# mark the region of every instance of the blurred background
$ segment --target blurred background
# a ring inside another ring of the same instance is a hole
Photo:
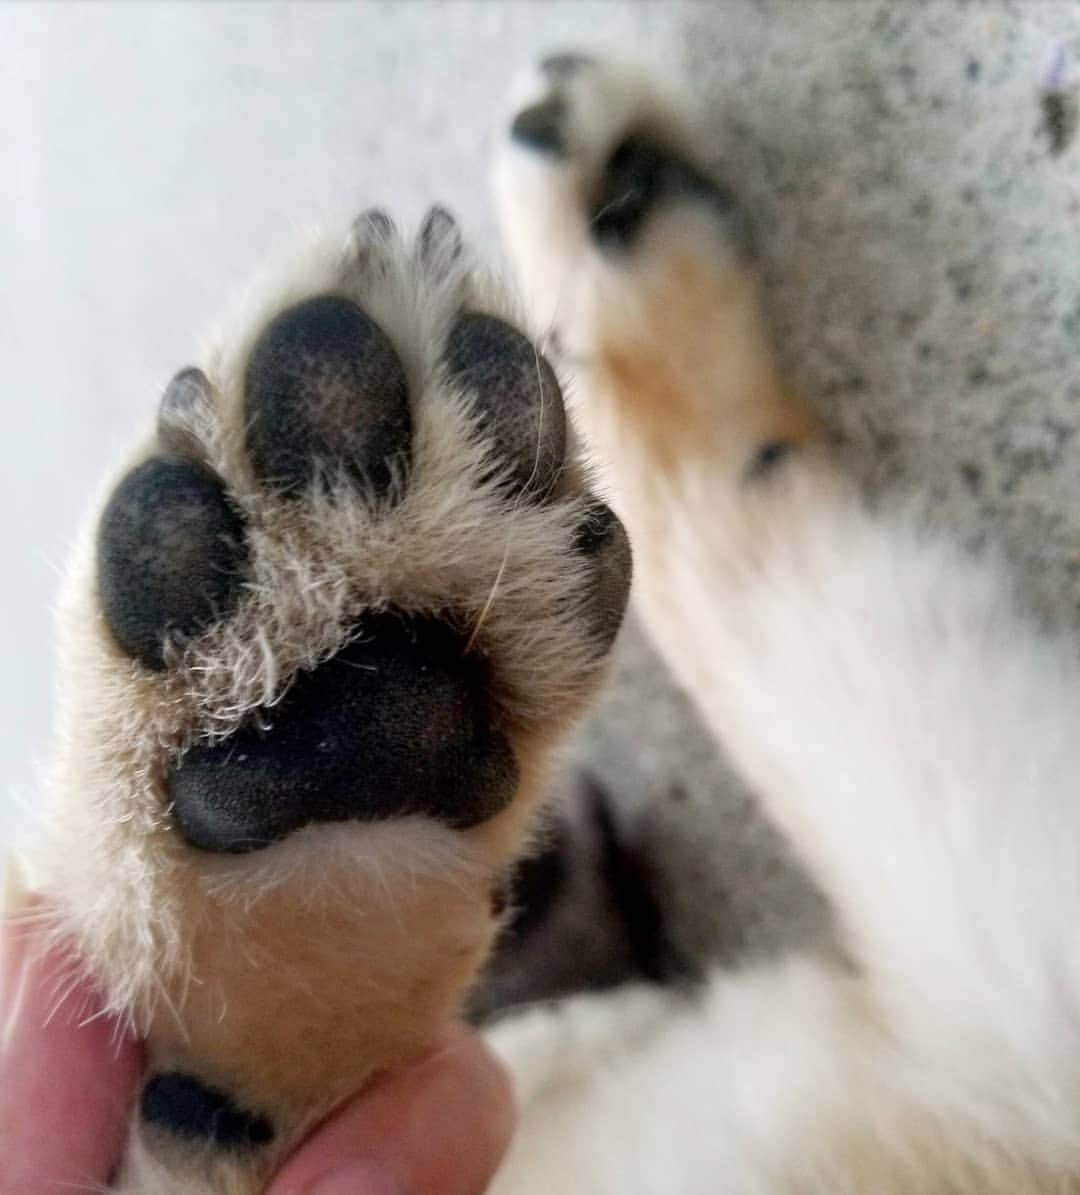
[[[91,503],[97,479],[153,410],[164,382],[193,356],[200,335],[259,262],[313,221],[344,220],[368,204],[385,204],[411,223],[433,199],[447,204],[486,252],[496,254],[487,188],[488,157],[504,116],[503,95],[517,65],[547,50],[575,47],[631,56],[677,78],[705,116],[718,165],[757,223],[780,352],[793,379],[818,405],[868,486],[918,487],[965,536],[1001,541],[1042,615],[1080,621],[1080,149],[1074,138],[1080,70],[1080,5],[1067,0],[900,3],[890,0],[723,0],[710,4],[618,2],[175,3],[36,3],[1,3],[0,353],[9,373],[0,402],[5,580],[0,589],[0,842],[12,839],[40,805],[39,768],[47,753],[52,677],[50,611],[68,540]],[[581,748],[632,817],[644,819],[671,875],[716,874],[731,908],[758,907],[764,889],[798,917],[814,904],[799,883],[788,889],[777,849],[633,626],[624,638],[616,683]],[[692,910],[702,892],[679,881],[666,899]]]

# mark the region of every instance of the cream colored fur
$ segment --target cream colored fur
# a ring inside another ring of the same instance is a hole
[[[491,1038],[514,1072],[524,1119],[493,1195],[715,1195],[1058,1194],[1080,1190],[1080,815],[1080,674],[1074,644],[1043,639],[1014,604],[1000,570],[971,560],[912,517],[870,513],[813,431],[814,419],[786,394],[773,368],[749,266],[725,241],[717,215],[694,202],[662,210],[629,254],[603,255],[586,236],[587,206],[598,168],[621,136],[651,125],[649,96],[603,66],[586,69],[569,94],[569,163],[506,142],[495,175],[501,219],[539,333],[575,357],[577,412],[635,546],[637,604],[658,646],[835,905],[845,956],[795,958],[714,975],[700,999],[632,989],[612,998],[585,997],[502,1024]],[[759,478],[746,473],[759,448],[778,439],[799,449]],[[538,75],[530,95],[539,99],[552,84]]]

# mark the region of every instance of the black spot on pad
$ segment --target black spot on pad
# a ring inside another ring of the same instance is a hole
[[[605,248],[622,249],[631,245],[652,213],[666,203],[689,200],[705,203],[725,221],[733,243],[750,250],[752,238],[748,222],[731,192],[711,179],[690,162],[668,147],[644,137],[631,136],[615,148],[607,164],[600,187],[593,200],[590,231],[596,243]]]
[[[511,489],[540,498],[549,492],[564,461],[566,449],[566,420],[560,387],[551,366],[526,337],[504,321],[485,314],[471,313],[462,315],[451,330],[446,349],[446,366],[449,378],[472,395],[483,426],[493,439],[499,462],[509,468]]]
[[[225,1150],[246,1152],[270,1143],[276,1136],[271,1122],[267,1117],[242,1110],[226,1094],[181,1071],[153,1074],[144,1086],[140,1103],[140,1114],[144,1123],[155,1126],[183,1139],[212,1145]]]
[[[744,480],[748,482],[762,481],[772,476],[797,450],[794,444],[784,441],[772,441],[763,445],[756,453],[744,474]]]
[[[248,448],[254,472],[265,484],[289,495],[298,495],[320,474],[332,475],[340,466],[379,496],[389,496],[397,470],[407,466],[411,439],[411,421],[405,372],[394,347],[383,331],[358,305],[343,297],[323,296],[307,300],[279,314],[260,335],[247,365],[245,385]]]
[[[97,553],[98,587],[105,620],[121,649],[150,669],[163,670],[166,638],[189,638],[232,610],[241,590],[246,554],[243,520],[228,500],[223,483],[212,471],[195,462],[171,456],[155,456],[132,470],[117,486],[103,514],[98,530]]]
[[[190,748],[168,772],[166,783],[176,822],[188,843],[209,851],[239,853],[259,849],[309,823],[348,820],[382,820],[414,813],[426,814],[458,829],[484,821],[510,802],[517,782],[517,766],[505,738],[490,723],[484,666],[476,657],[464,655],[462,639],[448,626],[433,619],[408,620],[392,612],[367,618],[359,629],[360,637],[318,668],[300,675],[279,703],[261,716],[266,726],[242,728],[220,744]]]

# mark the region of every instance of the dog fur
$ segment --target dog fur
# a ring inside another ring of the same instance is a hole
[[[588,1192],[772,1195],[909,1192],[1057,1194],[1080,1190],[1080,961],[1072,922],[1080,881],[1075,732],[1080,690],[1074,646],[1042,637],[1020,610],[1000,569],[971,559],[911,514],[872,511],[844,477],[809,410],[785,390],[772,362],[751,267],[713,214],[694,201],[672,204],[650,221],[628,253],[602,253],[589,237],[590,197],[614,145],[632,133],[666,127],[668,107],[651,108],[648,88],[594,63],[567,84],[539,71],[530,100],[562,92],[568,159],[506,144],[498,168],[499,211],[536,327],[571,349],[578,374],[576,412],[635,545],[637,607],[661,652],[827,895],[837,916],[843,950],[715,973],[701,999],[672,998],[644,988],[608,998],[586,997],[503,1024],[492,1036],[516,1077],[524,1122],[495,1190],[500,1195]],[[771,444],[787,446],[770,468],[755,467]]]
[[[637,987],[503,1020],[490,1038],[514,1074],[522,1127],[493,1189],[498,1195],[928,1193],[947,1195],[1080,1192],[1080,964],[1071,917],[1080,893],[1080,809],[1073,795],[1080,677],[1073,647],[1035,632],[993,564],[975,562],[912,516],[871,510],[844,477],[810,409],[787,390],[775,369],[739,218],[689,197],[659,205],[629,248],[610,253],[592,242],[590,206],[614,147],[633,133],[695,159],[694,134],[643,79],[600,63],[564,60],[528,78],[516,108],[558,97],[560,154],[505,141],[497,165],[497,204],[532,326],[573,376],[574,417],[635,546],[637,606],[660,650],[834,905],[843,947],[717,974],[694,996]],[[550,756],[601,679],[601,667],[564,611],[584,582],[568,548],[589,477],[576,462],[562,475],[562,502],[505,516],[466,405],[439,377],[435,352],[458,305],[507,314],[498,290],[449,254],[427,273],[394,238],[348,248],[322,242],[280,281],[264,282],[204,364],[218,401],[185,429],[238,497],[256,530],[258,578],[235,619],[195,640],[168,673],[144,675],[114,648],[97,607],[89,532],[72,569],[60,627],[66,705],[40,882],[115,1010],[131,1019],[163,1066],[197,1061],[201,1074],[289,1127],[258,1163],[200,1156],[134,1127],[118,1192],[252,1195],[298,1135],[370,1072],[415,1053],[456,1007],[493,937],[490,889],[530,833]],[[518,798],[492,821],[461,834],[416,817],[376,826],[309,826],[263,856],[196,858],[173,833],[160,799],[161,758],[195,740],[222,737],[344,642],[360,604],[467,612],[496,664],[494,685],[523,776]],[[349,286],[395,342],[427,414],[417,439],[419,487],[377,526],[362,503],[327,500],[296,511],[255,492],[241,448],[240,375],[254,336],[277,310],[328,287]]]

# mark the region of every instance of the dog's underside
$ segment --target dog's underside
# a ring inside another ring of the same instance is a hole
[[[305,1131],[370,1074],[416,1054],[461,1004],[506,913],[505,881],[519,852],[544,838],[537,814],[553,754],[597,688],[625,605],[633,544],[635,604],[659,650],[830,901],[840,945],[715,973],[687,992],[637,984],[500,1019],[489,1036],[514,1075],[521,1129],[493,1189],[500,1195],[596,1193],[1080,1192],[1080,954],[1074,946],[1080,807],[1074,799],[1080,683],[1075,651],[1029,626],[1001,577],[910,517],[870,509],[844,476],[814,415],[777,376],[759,307],[751,236],[733,195],[711,178],[683,121],[637,76],[576,55],[546,59],[525,84],[498,154],[495,196],[530,324],[556,362],[575,421],[567,428],[556,372],[521,333],[499,288],[473,267],[451,220],[435,210],[410,246],[379,211],[360,218],[346,246],[319,243],[283,278],[263,282],[214,352],[169,385],[156,428],[109,487],[72,568],[61,620],[65,707],[48,837],[37,863],[60,933],[73,939],[115,1009],[148,1038],[149,1067],[116,1191],[253,1194]]]

